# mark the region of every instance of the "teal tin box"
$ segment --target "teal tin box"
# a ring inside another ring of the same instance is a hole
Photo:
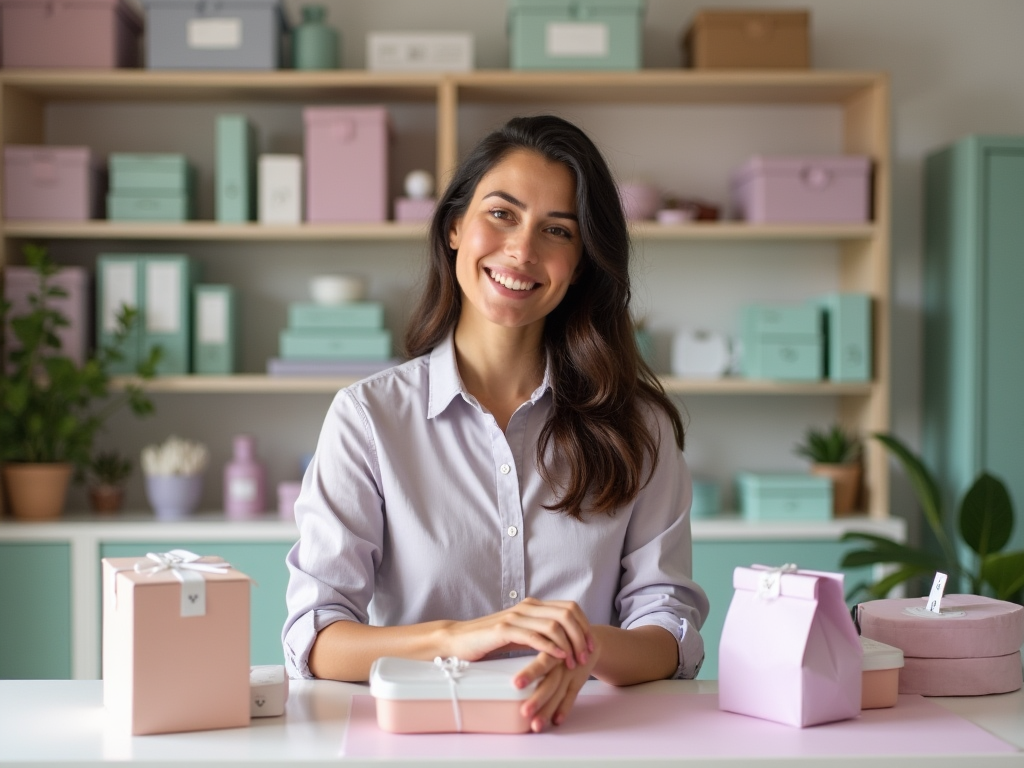
[[[764,473],[743,472],[736,474],[741,518],[752,522],[767,521],[824,521],[832,518],[833,500],[832,482],[829,478],[797,473]]]
[[[830,293],[822,297],[820,303],[824,311],[825,347],[825,374],[830,380],[849,382],[865,382],[870,380],[872,375],[872,313],[871,296],[863,293]]]
[[[742,374],[748,378],[803,381],[821,380],[824,372],[823,343],[821,309],[814,304],[788,306],[753,305],[743,308],[741,326],[742,348]]]
[[[508,0],[508,17],[510,69],[559,70],[636,70],[642,67],[644,0]]]

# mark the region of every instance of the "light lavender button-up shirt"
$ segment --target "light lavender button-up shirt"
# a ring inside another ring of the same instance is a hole
[[[301,537],[289,553],[288,617],[282,633],[287,666],[291,676],[311,677],[307,659],[318,630],[343,619],[381,626],[404,625],[441,619],[468,620],[511,607],[526,597],[577,601],[591,623],[633,628],[648,625],[662,626],[676,638],[680,652],[676,677],[695,677],[704,655],[699,629],[710,608],[704,591],[693,582],[690,523],[691,477],[665,415],[653,416],[662,435],[656,471],[639,495],[613,515],[593,514],[581,521],[544,508],[557,498],[538,470],[536,453],[539,435],[552,407],[548,378],[512,416],[505,432],[461,383],[451,336],[430,353],[339,391],[330,407],[294,510]]]

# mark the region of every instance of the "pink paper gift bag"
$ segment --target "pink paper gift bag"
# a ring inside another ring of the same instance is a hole
[[[762,566],[734,569],[734,594],[724,623],[719,650],[719,709],[800,727],[857,717],[861,709],[862,647],[844,599],[842,574],[797,570],[792,565],[774,569]]]

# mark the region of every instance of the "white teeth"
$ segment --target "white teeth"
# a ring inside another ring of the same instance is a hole
[[[532,289],[536,284],[532,282],[526,282],[495,273],[489,272],[490,278],[508,289],[517,291],[528,290]]]

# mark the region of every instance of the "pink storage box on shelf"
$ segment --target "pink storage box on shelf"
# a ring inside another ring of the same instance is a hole
[[[359,107],[309,107],[304,110],[306,169],[306,219],[311,222],[382,222],[388,219],[388,181],[389,119],[387,109],[381,106]]]
[[[81,267],[65,267],[58,270],[49,280],[51,286],[61,288],[67,296],[50,298],[48,306],[58,311],[68,320],[68,325],[57,329],[56,334],[61,343],[61,353],[80,365],[84,364],[91,335],[89,323],[93,315],[89,305],[90,291],[88,270]],[[29,295],[39,291],[39,274],[34,268],[19,266],[9,266],[4,271],[3,296],[11,305],[10,317],[17,317],[30,311]],[[5,333],[9,349],[16,345],[16,340],[12,329],[8,326]]]
[[[480,733],[524,733],[529,731],[529,721],[519,713],[522,705],[536,687],[536,681],[522,690],[512,686],[512,677],[530,662],[530,658],[513,658],[468,662],[452,658],[428,662],[383,656],[375,662],[370,672],[370,692],[375,697],[378,726],[383,730],[395,733],[473,732]]]
[[[870,159],[864,156],[753,156],[731,178],[732,201],[739,218],[755,223],[863,223],[870,219]]]
[[[0,26],[2,30],[2,66],[8,68],[102,68],[137,67],[140,61],[140,42],[143,26],[141,14],[124,0],[0,0]]]
[[[135,735],[217,729],[248,725],[250,717],[250,578],[217,557],[201,557],[181,549],[139,557],[103,559],[103,612],[102,663],[104,705],[116,726]]]
[[[4,217],[9,220],[45,220],[80,221],[99,217],[101,196],[100,165],[88,147],[32,145],[10,145],[4,148]]]
[[[1024,606],[983,596],[952,594],[943,598],[939,615],[925,610],[925,598],[876,600],[857,605],[858,621],[863,636],[902,649],[905,664],[900,674],[899,693],[929,696],[955,696],[982,695],[1011,692],[1022,688],[1022,668],[1020,648],[1024,642]]]

